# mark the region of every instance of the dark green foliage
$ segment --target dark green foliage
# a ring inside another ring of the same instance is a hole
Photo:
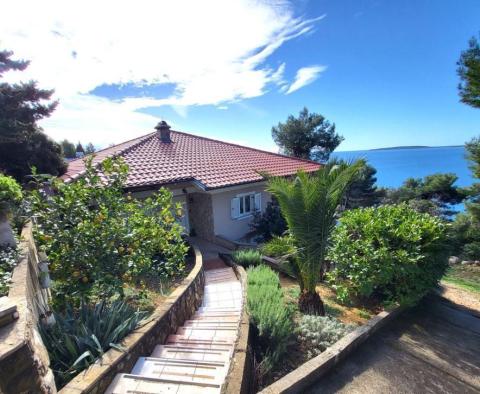
[[[60,142],[60,144],[62,151],[64,157],[68,159],[74,159],[76,156],[76,148],[74,144],[66,139],[65,139]]]
[[[105,353],[109,349],[113,347],[122,350],[119,344],[121,340],[137,327],[140,321],[146,317],[148,313],[135,310],[121,300],[110,303],[102,301],[94,305],[88,305],[83,302],[78,310],[68,306],[64,313],[54,313],[56,323],[50,327],[41,327],[41,334],[48,351],[51,363],[51,367],[54,372],[57,388],[62,387],[80,371],[86,368]]]
[[[335,129],[335,125],[326,120],[321,114],[311,113],[305,107],[299,114],[297,118],[290,114],[285,123],[279,123],[276,127],[272,127],[272,137],[276,143],[286,155],[304,159],[310,159],[320,161],[327,161],[330,155],[343,140],[343,137],[336,133]]]
[[[91,154],[95,152],[96,150],[93,144],[91,142],[87,144],[85,148],[85,154]]]
[[[406,202],[414,209],[419,212],[447,218],[457,212],[452,209],[452,205],[460,203],[465,197],[465,192],[455,185],[458,178],[454,173],[439,173],[427,176],[422,179],[409,178],[405,180],[402,186],[396,189],[388,189],[383,202],[386,204],[396,204]]]
[[[123,185],[126,179],[128,168],[120,159],[107,159],[97,168],[93,167],[91,161],[87,161],[86,175],[72,183],[55,182],[52,186],[56,193],[48,197],[41,191],[33,191],[28,199],[36,219],[35,237],[48,255],[51,263],[50,270],[54,280],[55,304],[60,305],[65,302],[77,304],[81,298],[122,296],[124,283],[134,283],[141,275],[153,274],[166,278],[181,274],[184,270],[187,247],[182,239],[182,228],[177,219],[182,213],[180,204],[172,204],[172,193],[163,188],[144,200],[138,200],[124,194]]]
[[[377,179],[375,176],[377,172],[375,168],[365,163],[364,167],[359,172],[357,179],[355,179],[349,187],[347,191],[342,205],[344,209],[349,209],[374,206],[380,203],[385,194],[385,190],[376,188],[376,183]]]
[[[458,87],[461,100],[461,102],[476,108],[480,108],[480,45],[476,37],[472,37],[469,42],[469,48],[461,53],[460,59],[457,63],[457,73],[460,78],[460,82]]]
[[[256,212],[252,221],[251,226],[257,235],[261,237],[263,241],[268,241],[273,237],[283,235],[287,228],[286,222],[281,212],[280,207],[276,198],[272,196],[272,200],[268,202],[264,213]]]
[[[247,306],[251,322],[254,326],[257,334],[257,347],[258,351],[257,358],[261,360],[258,372],[262,377],[278,364],[287,351],[287,346],[294,331],[293,314],[293,309],[286,306],[278,275],[268,267],[263,265],[247,269],[248,278],[247,299]]]
[[[61,150],[60,146],[48,138],[37,125],[38,121],[51,115],[58,103],[49,101],[54,91],[39,89],[33,80],[25,83],[11,84],[4,82],[0,82],[0,170],[22,182],[24,181],[25,176],[31,174],[31,167],[35,166],[39,172],[59,175],[65,171],[65,165],[61,157]],[[28,62],[11,60],[12,52],[0,51],[0,80],[5,72],[13,70],[22,71],[28,66]]]
[[[262,257],[259,251],[252,249],[241,249],[233,252],[232,255],[233,260],[238,264],[244,267],[256,266],[262,263]]]
[[[447,244],[447,225],[440,219],[427,214],[421,214],[404,204],[399,205],[387,205],[376,208],[366,208],[347,211],[343,214],[332,236],[332,243],[328,256],[334,263],[335,268],[330,274],[330,280],[337,292],[338,298],[344,302],[358,297],[363,298],[373,297],[379,301],[406,304],[415,302],[436,285],[446,270],[449,248]]]
[[[466,212],[457,215],[451,229],[451,240],[455,248],[455,253],[466,259],[472,260],[476,260],[480,259],[480,183],[475,183],[464,191],[467,193],[466,205]],[[473,138],[470,142],[466,143],[467,157],[470,162],[470,168],[475,179],[480,179],[480,138]]]

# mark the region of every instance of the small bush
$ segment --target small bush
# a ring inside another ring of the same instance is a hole
[[[94,305],[88,305],[83,303],[78,311],[74,312],[72,307],[67,307],[65,314],[54,313],[56,323],[50,327],[41,327],[41,334],[48,351],[57,386],[59,389],[73,378],[77,373],[86,368],[109,349],[113,347],[122,350],[118,344],[121,340],[138,326],[139,322],[147,316],[146,312],[136,311],[123,301],[116,301],[110,304],[103,301]]]
[[[233,252],[232,257],[235,262],[236,263],[244,267],[254,266],[258,265],[262,263],[262,256],[258,250],[252,249],[241,249]]]
[[[8,295],[11,280],[12,272],[18,261],[18,251],[14,248],[0,248],[0,296],[4,296]]]
[[[294,254],[296,250],[293,242],[293,238],[288,235],[286,236],[278,237],[274,237],[269,241],[261,246],[261,252],[266,256],[277,258],[292,255]]]
[[[255,233],[265,241],[269,240],[275,236],[281,236],[287,229],[287,225],[285,220],[281,213],[277,198],[272,196],[272,200],[268,202],[264,213],[257,212],[255,213],[251,226]]]
[[[447,268],[448,245],[446,243],[446,225],[441,219],[417,212],[404,204],[351,210],[344,212],[332,236],[328,258],[336,264],[329,276],[340,300],[344,302],[357,297],[374,297],[380,301],[391,303],[411,304],[415,302],[438,283]]]
[[[0,174],[0,209],[5,209],[7,205],[19,203],[22,198],[22,190],[20,186],[15,179],[9,176],[4,175]]]
[[[248,278],[247,305],[250,316],[251,322],[256,328],[258,332],[258,347],[262,361],[260,367],[260,374],[264,375],[276,365],[280,359],[286,352],[289,341],[294,330],[293,317],[293,309],[286,306],[278,275],[268,267],[260,264],[259,266],[248,269]]]
[[[344,336],[354,328],[348,325],[345,325],[333,317],[323,316],[317,316],[303,315],[297,329],[297,336],[303,347],[307,353],[308,359],[317,356]]]

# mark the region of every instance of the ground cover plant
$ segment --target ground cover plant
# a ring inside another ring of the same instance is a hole
[[[333,232],[331,246],[328,256],[335,264],[334,269],[329,275],[329,281],[336,291],[338,298],[344,302],[350,302],[356,299],[364,299],[373,298],[385,303],[411,304],[415,302],[431,289],[436,286],[446,270],[449,248],[447,244],[447,226],[444,221],[428,214],[417,212],[406,204],[352,210],[344,212],[338,225]]]
[[[260,250],[263,255],[275,258],[282,258],[294,255],[296,251],[293,238],[289,234],[281,237],[277,236],[273,237],[271,240],[261,245]]]
[[[252,325],[255,329],[256,352],[255,356],[257,363],[257,375],[260,380],[274,368],[286,351],[294,330],[293,319],[293,309],[286,307],[282,290],[281,289],[278,274],[265,265],[260,265],[256,267],[252,267],[247,270],[248,285],[247,292],[247,306]]]
[[[109,348],[116,348],[123,351],[119,344],[122,339],[137,327],[141,320],[147,316],[147,312],[141,312],[132,308],[126,303],[122,301],[108,302],[102,301],[91,306],[83,302],[79,309],[68,305],[63,313],[54,313],[55,323],[50,327],[42,326],[40,331],[50,357],[51,367],[54,372],[57,388],[61,388],[79,372],[86,368],[105,353]]]
[[[262,263],[262,258],[261,254],[258,250],[252,249],[241,249],[233,252],[232,255],[233,260],[238,264],[244,267],[256,266]]]
[[[317,356],[344,336],[353,329],[353,326],[344,324],[335,318],[328,316],[321,316],[303,315],[299,323],[296,331],[299,339],[306,354],[308,359]]]
[[[120,159],[107,159],[97,168],[87,161],[85,175],[72,183],[66,184],[56,181],[50,187],[54,193],[37,190],[31,193],[29,200],[32,215],[36,218],[35,237],[50,259],[50,271],[54,284],[53,289],[55,306],[61,310],[63,304],[79,305],[81,300],[88,301],[117,297],[123,298],[125,284],[141,284],[144,277],[155,275],[157,279],[170,278],[183,273],[185,266],[185,256],[188,249],[182,238],[182,228],[176,219],[182,214],[180,205],[173,204],[171,192],[163,188],[142,201],[124,194],[123,186],[129,170]]]
[[[0,248],[0,297],[8,295],[8,293],[11,281],[12,272],[18,261],[18,253],[16,248]]]

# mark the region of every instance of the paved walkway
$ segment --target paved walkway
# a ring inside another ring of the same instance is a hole
[[[319,381],[310,389],[309,393],[347,393],[351,394],[362,393],[463,393],[480,393],[480,314],[458,306],[440,297],[432,296],[416,307],[404,313],[358,348],[352,355],[328,375]]]
[[[105,392],[111,394],[157,394],[161,393],[184,394],[188,393],[215,394],[220,393],[222,385],[228,372],[238,332],[242,306],[242,293],[241,286],[232,269],[226,266],[219,258],[205,261],[205,290],[202,305],[191,318],[180,327],[174,335],[169,336],[166,343],[155,347],[150,357],[139,358],[130,374],[119,374]]]

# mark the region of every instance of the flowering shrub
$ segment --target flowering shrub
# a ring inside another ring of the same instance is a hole
[[[167,277],[183,273],[187,247],[181,238],[182,228],[177,219],[182,213],[181,206],[172,203],[172,195],[168,190],[162,189],[142,201],[125,194],[122,188],[127,176],[128,168],[120,159],[107,159],[97,169],[92,165],[91,160],[86,163],[86,172],[84,176],[72,183],[66,184],[59,182],[53,182],[53,196],[41,191],[34,191],[29,198],[32,212],[36,220],[35,237],[49,256],[51,273],[55,283],[54,289],[57,303],[68,301],[78,305],[80,299],[95,296],[101,298],[116,295],[123,296],[123,283],[128,282],[135,282],[142,274],[155,272],[159,276]]]
[[[8,294],[13,268],[16,266],[18,259],[18,251],[14,248],[0,248],[0,296],[4,296]]]
[[[416,301],[437,284],[448,266],[447,259],[449,249],[445,239],[447,226],[441,219],[425,214],[419,213],[405,204],[351,210],[343,213],[339,224],[333,232],[328,258],[334,262],[335,268],[330,274],[330,282],[336,290],[338,298],[342,301],[347,301],[357,297],[374,297],[380,301],[391,303],[411,304]]]
[[[320,354],[327,348],[332,345],[352,330],[353,327],[342,323],[333,317],[323,316],[303,315],[297,329],[297,336],[303,347],[307,353],[308,358],[314,357]]]

